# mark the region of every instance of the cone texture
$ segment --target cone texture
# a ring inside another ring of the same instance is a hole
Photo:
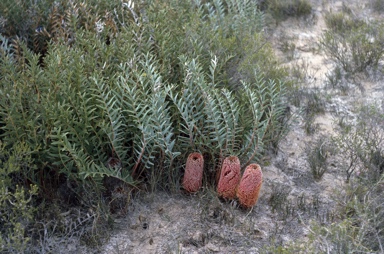
[[[202,154],[198,153],[191,153],[188,157],[186,164],[185,174],[184,175],[182,184],[184,189],[188,191],[189,192],[196,192],[202,185],[204,161]]]
[[[241,205],[246,208],[250,208],[254,206],[256,203],[258,199],[259,193],[262,183],[262,172],[260,166],[257,164],[250,164],[245,170],[237,190],[237,196]]]
[[[227,199],[232,199],[236,197],[236,189],[239,183],[240,179],[240,160],[235,156],[232,156],[225,158],[222,165],[217,191],[219,195],[220,196]]]

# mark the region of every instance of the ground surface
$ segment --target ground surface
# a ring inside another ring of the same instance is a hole
[[[335,205],[332,198],[345,185],[345,176],[339,167],[338,157],[331,158],[329,169],[320,181],[315,181],[309,168],[305,152],[306,146],[322,134],[329,137],[336,133],[335,121],[342,116],[355,117],[356,106],[374,102],[383,105],[384,86],[378,77],[361,79],[361,87],[352,87],[346,92],[326,87],[326,74],[332,70],[334,64],[319,50],[318,39],[326,28],[323,16],[326,11],[341,11],[343,1],[313,1],[314,15],[306,19],[289,19],[272,28],[270,34],[270,38],[281,61],[288,66],[300,66],[306,73],[304,89],[315,89],[325,98],[325,113],[316,116],[314,123],[317,128],[314,134],[306,135],[304,119],[300,114],[300,108],[290,105],[291,111],[295,116],[291,130],[281,144],[277,155],[272,155],[263,167],[264,181],[257,205],[250,211],[239,209],[236,202],[228,203],[218,199],[214,190],[205,189],[195,195],[158,193],[140,194],[134,198],[126,215],[116,221],[116,228],[107,244],[102,247],[101,253],[258,253],[271,244],[284,244],[297,239],[305,239],[308,234],[308,227],[312,219],[326,224],[336,220]],[[366,17],[375,17],[369,5],[362,2],[370,1],[345,1],[353,10]],[[294,43],[294,49],[288,53],[282,51],[282,42]]]

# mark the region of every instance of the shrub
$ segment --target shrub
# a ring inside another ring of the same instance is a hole
[[[317,180],[320,180],[324,174],[328,169],[328,161],[327,161],[330,154],[330,150],[328,142],[326,138],[324,137],[320,137],[314,144],[313,146],[307,146],[306,148],[307,160],[308,162],[314,178]]]
[[[356,18],[350,17],[352,16],[345,12],[331,13],[333,12],[327,12],[324,17],[327,28],[332,31],[339,34],[349,33],[351,30],[361,28],[365,26],[366,24],[365,22]]]
[[[341,67],[340,66],[336,66],[335,68],[328,73],[326,75],[327,85],[331,85],[333,87],[331,88],[336,88],[341,87],[341,90],[345,93],[347,90],[347,86],[343,85],[345,83],[343,79],[343,71]]]
[[[1,81],[2,95],[9,94],[0,101],[4,139],[10,144],[23,140],[33,148],[39,147],[38,158],[39,162],[77,181],[89,178],[100,179],[105,176],[115,177],[134,185],[134,178],[146,177],[163,172],[157,179],[163,183],[177,182],[173,167],[183,164],[177,157],[191,149],[200,149],[209,154],[212,160],[219,161],[219,154],[226,155],[233,152],[240,154],[247,163],[262,153],[264,144],[278,141],[282,137],[273,133],[281,131],[277,120],[283,112],[282,96],[285,92],[285,83],[266,79],[262,74],[252,77],[253,83],[239,83],[238,88],[235,92],[225,80],[227,55],[241,51],[232,41],[240,38],[237,33],[244,33],[245,29],[256,35],[260,28],[250,28],[240,26],[253,23],[248,19],[260,22],[260,14],[256,15],[252,3],[242,6],[232,6],[229,13],[219,8],[224,8],[222,1],[215,12],[208,8],[210,4],[181,4],[170,2],[161,7],[156,1],[142,7],[149,11],[138,15],[140,7],[123,5],[118,16],[111,20],[109,16],[102,18],[99,29],[91,28],[92,19],[88,19],[93,10],[88,6],[62,6],[72,13],[80,13],[85,16],[65,16],[66,26],[47,31],[53,39],[41,67],[41,58],[30,51],[24,41],[13,42],[14,54],[3,55],[1,67],[4,77]],[[121,161],[121,167],[108,167],[106,162],[112,159]],[[231,17],[244,10],[243,16],[230,23]],[[13,87],[9,85],[10,78],[18,81]],[[232,45],[224,51],[221,42]],[[171,15],[177,22],[165,22]],[[15,59],[20,59],[20,64],[15,66]],[[122,16],[126,18],[126,24],[121,21]],[[159,12],[155,11],[160,7],[165,11]],[[154,160],[158,161],[155,170]],[[140,28],[136,22],[142,23]]]
[[[49,10],[54,2],[53,0],[41,0],[34,3],[30,1],[25,1],[19,0],[13,1],[9,0],[5,0],[0,2],[0,17],[4,18],[4,23],[0,30],[2,34],[8,37],[14,37],[16,36],[31,40],[32,40],[32,37],[29,37],[40,24],[42,16],[46,18],[48,17]]]
[[[307,16],[312,13],[312,8],[311,3],[307,0],[264,0],[266,1],[261,1],[261,7],[262,9],[266,9],[276,20],[283,20],[289,17],[300,17]]]
[[[336,200],[339,205],[337,213],[339,214],[337,221],[330,223],[320,223],[316,221],[312,221],[307,227],[309,233],[307,238],[301,239],[275,246],[268,246],[267,251],[261,253],[354,253],[381,253],[383,250],[383,245],[384,233],[382,229],[384,225],[383,190],[383,177],[378,183],[368,183],[355,179],[347,186],[346,193],[340,192]],[[301,219],[300,213],[297,213],[300,219]]]
[[[353,74],[367,70],[370,67],[376,68],[384,53],[384,47],[381,43],[384,37],[384,30],[382,24],[378,23],[373,23],[369,24],[358,20],[353,19],[347,14],[343,13],[333,14],[331,13],[326,15],[326,22],[329,29],[321,37],[320,42],[325,52],[337,65],[341,66],[346,73]]]
[[[196,192],[200,188],[202,184],[203,172],[204,164],[204,160],[203,156],[199,153],[191,153],[188,157],[185,168],[185,173],[183,179],[183,188],[189,192]]]
[[[236,197],[236,190],[240,181],[240,160],[235,156],[232,156],[225,158],[223,162],[220,174],[220,178],[218,184],[217,191],[219,195],[220,196],[226,199],[232,199]]]
[[[26,234],[26,230],[33,219],[35,211],[32,201],[32,197],[37,194],[38,190],[36,186],[32,186],[27,192],[23,187],[16,186],[15,192],[11,192],[5,185],[3,181],[0,184],[0,209],[2,212],[0,215],[1,224],[0,237],[0,251],[3,253],[13,252],[21,253],[26,250],[31,239]]]
[[[375,11],[381,13],[379,12],[384,12],[384,2],[380,0],[372,0],[370,1],[372,9]]]
[[[315,123],[315,119],[317,114],[321,114],[325,112],[325,102],[321,95],[322,95],[321,91],[317,89],[312,89],[300,88],[298,87],[293,90],[290,96],[294,104],[301,107],[303,112],[304,129],[306,134],[310,135],[316,132],[318,128],[318,124]]]
[[[250,208],[254,206],[257,202],[259,194],[260,189],[262,184],[262,172],[260,166],[257,164],[249,164],[246,168],[242,177],[239,185],[237,189],[237,196],[241,205],[246,208]]]
[[[358,180],[350,184],[347,189],[347,195],[339,198],[338,202],[342,204],[341,211],[339,211],[342,216],[341,220],[330,225],[320,225],[314,222],[311,226],[310,243],[316,250],[323,250],[327,249],[333,252],[344,253],[379,253],[383,251],[383,245],[384,233],[382,229],[384,225],[384,211],[382,202],[384,197],[382,189],[383,177],[379,182],[367,184]]]
[[[288,185],[283,184],[279,182],[272,182],[272,192],[268,202],[271,207],[273,213],[274,212],[279,211],[283,211],[289,204],[289,202],[288,197],[292,190],[292,188]]]
[[[23,180],[38,186],[42,197],[49,201],[65,183],[68,187],[67,200],[74,200],[71,204],[92,207],[104,207],[102,198],[114,191],[106,179],[116,179],[131,187],[136,187],[138,182],[151,183],[153,189],[159,186],[171,190],[178,189],[185,156],[192,150],[201,152],[207,160],[208,171],[215,171],[221,159],[234,153],[247,165],[261,157],[267,148],[280,141],[287,127],[281,120],[284,115],[284,98],[286,91],[284,76],[262,34],[264,15],[258,10],[256,1],[237,2],[226,0],[209,2],[191,1],[144,1],[138,2],[102,1],[87,0],[80,4],[64,1],[37,1],[43,5],[42,12],[32,17],[23,14],[34,8],[30,3],[21,6],[14,24],[28,24],[28,28],[21,31],[10,26],[4,26],[5,31],[0,43],[0,138],[9,148],[25,143],[33,152],[31,167],[20,176]],[[266,45],[262,49],[244,57],[250,41],[257,45]],[[0,14],[9,23],[12,19],[7,11]],[[234,83],[230,79],[231,75],[244,77]],[[100,212],[104,218],[108,217],[107,209]],[[242,67],[243,59],[247,60],[247,68]]]
[[[339,133],[335,138],[336,143],[339,147],[340,153],[344,159],[343,167],[346,173],[346,180],[349,181],[354,172],[369,182],[375,182],[379,180],[384,171],[383,156],[384,147],[383,122],[384,117],[382,113],[378,111],[376,106],[372,105],[371,106],[361,107],[357,124],[351,125],[346,124],[340,129]],[[360,171],[356,172],[358,168]]]
[[[251,34],[252,35],[247,34],[243,37],[240,48],[244,48],[242,52],[235,56],[241,59],[238,64],[238,74],[235,73],[234,77],[229,84],[237,83],[238,86],[239,80],[236,80],[236,76],[238,75],[240,80],[250,83],[255,83],[258,76],[257,73],[262,73],[267,77],[272,80],[283,80],[288,74],[287,68],[282,67],[275,57],[270,57],[274,55],[272,47],[263,36],[261,33]]]
[[[31,198],[36,195],[38,190],[36,186],[32,185],[24,187],[17,184],[23,174],[31,165],[31,150],[23,143],[17,144],[12,149],[4,147],[6,146],[0,142],[0,212],[0,251],[3,253],[10,253],[14,252],[21,253],[25,251],[30,241],[30,237],[27,236],[26,231],[34,217],[35,212],[34,203]]]

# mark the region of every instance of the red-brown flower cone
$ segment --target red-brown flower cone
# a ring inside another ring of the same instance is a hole
[[[262,183],[262,172],[260,166],[257,164],[250,164],[245,170],[239,185],[237,189],[237,196],[241,205],[246,208],[250,208],[254,206],[256,203],[258,199],[259,193]]]
[[[204,161],[202,154],[198,153],[191,153],[188,157],[186,164],[185,174],[184,175],[182,184],[184,189],[188,191],[189,192],[196,192],[202,185]]]
[[[231,156],[224,159],[221,170],[217,191],[219,195],[220,196],[227,199],[232,199],[236,197],[236,189],[239,183],[240,179],[240,161],[237,156]]]

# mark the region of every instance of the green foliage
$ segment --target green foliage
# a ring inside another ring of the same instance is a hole
[[[384,171],[384,150],[383,121],[384,117],[382,113],[377,110],[377,106],[371,105],[372,106],[361,107],[357,124],[346,124],[340,129],[339,134],[334,138],[343,157],[345,158],[343,166],[347,176],[347,180],[348,182],[354,173],[355,173],[368,182],[377,182],[380,178]]]
[[[322,97],[322,93],[318,88],[313,89],[301,88],[298,87],[291,91],[290,99],[294,105],[302,107],[303,113],[304,129],[306,134],[310,135],[315,133],[318,128],[318,124],[315,123],[315,119],[318,114],[323,114],[325,111],[325,103]]]
[[[348,220],[344,220],[344,221],[326,226],[322,227],[318,225],[313,225],[313,232],[311,236],[311,241],[313,241],[317,249],[322,250],[331,250],[337,253],[365,252],[369,252],[370,250],[359,244],[360,240],[357,235],[358,231],[358,227],[354,226],[352,221]]]
[[[20,176],[31,166],[31,153],[29,149],[23,142],[16,145],[11,149],[7,149],[0,141],[0,180],[0,252],[16,252],[20,253],[25,251],[30,238],[26,236],[26,228],[33,219],[35,209],[33,206],[32,197],[37,194],[38,188],[32,184],[28,190],[20,186],[15,184]]]
[[[375,183],[379,181],[382,176],[384,172],[384,136],[383,132],[384,128],[384,115],[379,109],[377,105],[370,105],[360,108],[359,118],[360,120],[357,126],[359,135],[360,135],[363,141],[361,149],[356,149],[359,151],[358,155],[360,160],[362,164],[366,170],[361,172],[361,178],[362,178],[369,183]]]
[[[338,33],[349,33],[350,30],[355,29],[359,29],[357,28],[362,27],[365,25],[364,21],[356,19],[344,12],[332,13],[334,12],[327,12],[324,17],[327,28],[332,31]]]
[[[383,244],[384,234],[383,230],[384,222],[384,216],[383,201],[384,196],[382,187],[384,178],[382,176],[378,183],[368,184],[359,180],[352,183],[348,186],[346,195],[342,194],[336,199],[340,206],[338,212],[342,218],[330,224],[323,224],[313,221],[307,226],[308,233],[308,238],[287,243],[283,245],[277,244],[268,246],[262,253],[358,253],[379,253],[383,252]]]
[[[25,37],[29,34],[35,29],[39,26],[40,18],[47,15],[51,6],[55,2],[52,0],[28,1],[18,0],[14,1],[10,0],[5,0],[0,2],[0,17],[4,18],[4,23],[1,27],[0,32],[7,36],[14,36]]]
[[[3,75],[0,85],[2,89],[1,120],[4,143],[13,144],[22,141],[37,150],[36,163],[55,170],[76,181],[84,181],[90,177],[99,182],[105,176],[114,177],[135,186],[134,180],[160,173],[168,180],[174,177],[174,167],[182,165],[182,158],[176,160],[179,155],[184,156],[192,150],[200,150],[207,153],[214,162],[232,153],[241,155],[245,165],[261,155],[265,146],[273,141],[276,145],[283,131],[278,122],[284,111],[281,99],[285,92],[284,83],[276,80],[283,77],[272,58],[272,50],[242,53],[248,56],[236,67],[250,83],[238,83],[236,90],[228,83],[227,74],[228,65],[231,55],[238,55],[251,41],[243,36],[247,33],[253,35],[252,41],[265,46],[264,40],[258,32],[262,27],[262,16],[252,2],[241,4],[234,1],[189,4],[176,2],[162,3],[148,1],[140,8],[130,3],[123,4],[112,22],[109,16],[100,19],[96,31],[89,26],[92,20],[87,12],[98,11],[84,5],[62,5],[66,26],[58,28],[52,20],[47,33],[54,38],[43,60],[28,49],[28,45],[19,40],[12,53],[4,54],[1,67]],[[36,176],[36,172],[31,172],[30,179],[36,184],[44,184]],[[269,81],[262,77],[272,73],[274,78]],[[252,63],[259,63],[256,71],[250,68]],[[171,15],[177,22],[165,22]],[[117,161],[116,165],[110,165],[110,160]],[[230,48],[223,50],[222,43]],[[242,67],[246,61],[247,70]]]
[[[19,173],[21,179],[37,186],[45,199],[77,200],[87,207],[101,207],[93,218],[108,217],[103,205],[102,194],[111,200],[115,186],[123,184],[125,188],[137,187],[139,182],[150,183],[152,188],[177,189],[186,156],[193,151],[201,151],[208,160],[207,184],[214,184],[214,174],[222,159],[229,155],[238,155],[245,166],[261,157],[267,148],[276,147],[286,131],[284,96],[286,92],[285,71],[279,68],[270,46],[263,37],[264,16],[259,10],[255,1],[218,0],[212,1],[150,1],[132,2],[88,0],[80,4],[64,1],[36,1],[45,6],[21,5],[20,13],[29,12],[33,7],[39,10],[24,30],[19,30],[23,13],[15,17],[14,25],[0,37],[0,139],[7,147],[14,148],[22,144],[33,151],[28,168]],[[11,23],[10,12],[3,12],[2,17]],[[119,184],[106,184],[106,179],[111,182]]]
[[[272,212],[280,211],[284,211],[287,205],[288,201],[288,197],[292,190],[290,186],[279,183],[273,183],[272,188],[272,193],[269,200],[269,205],[271,206]]]
[[[305,228],[309,231],[308,238],[289,243],[272,245],[266,248],[265,253],[383,253],[384,233],[384,194],[383,190],[384,178],[383,133],[383,114],[377,105],[371,105],[358,108],[357,122],[343,124],[339,133],[335,140],[341,156],[342,166],[347,172],[347,179],[346,188],[341,189],[335,189],[334,201],[338,204],[336,208],[337,219],[331,223],[323,223],[314,220]],[[327,155],[335,152],[330,145],[321,138],[316,143],[315,149],[309,150],[314,161],[318,160],[317,165],[326,164]],[[281,208],[277,205],[286,200],[285,196],[279,193],[279,189],[274,186],[270,201],[272,209]],[[302,213],[295,213],[301,219]]]
[[[240,79],[247,82],[252,83],[256,82],[259,73],[263,73],[265,77],[274,80],[281,80],[288,75],[288,70],[280,66],[273,54],[273,50],[270,44],[266,40],[260,33],[257,33],[253,35],[244,35],[242,43],[241,48],[245,48],[241,54],[237,54],[243,59],[239,62],[239,74]]]
[[[327,144],[327,141],[325,137],[321,137],[311,146],[307,146],[306,148],[307,160],[308,162],[313,175],[316,180],[320,180],[324,174],[328,169],[328,162],[327,160],[329,156],[330,151],[329,150],[329,144]]]
[[[384,233],[382,229],[384,225],[383,192],[382,193],[383,176],[378,182],[373,184],[371,183],[368,184],[360,181],[355,181],[346,189],[348,190],[346,198],[340,198],[339,202],[344,210],[340,211],[340,214],[344,215],[341,220],[330,225],[320,225],[314,222],[311,226],[310,244],[317,250],[329,250],[338,253],[379,253],[383,251],[383,245]]]
[[[338,196],[337,201],[340,209],[341,221],[329,226],[314,226],[313,240],[318,248],[322,248],[326,245],[338,252],[353,252],[376,253],[383,251],[383,245],[384,233],[382,229],[384,224],[383,193],[384,167],[383,144],[383,124],[384,116],[377,106],[372,105],[363,107],[359,109],[358,122],[353,124],[344,124],[341,129],[339,134],[335,139],[337,143],[344,162],[342,166],[346,170],[348,184],[345,193]],[[318,239],[318,235],[321,235],[321,243]]]
[[[371,67],[376,68],[384,53],[384,47],[381,43],[384,37],[384,32],[383,25],[379,22],[369,24],[351,17],[350,14],[344,13],[328,13],[325,18],[328,29],[321,37],[320,42],[325,52],[337,65],[342,67],[347,74],[352,74],[365,71]]]
[[[262,9],[266,9],[276,20],[284,20],[288,18],[289,17],[301,17],[310,15],[312,11],[312,7],[310,2],[307,0],[265,0],[267,1],[262,1],[262,5],[261,7]]]
[[[341,67],[337,66],[331,71],[332,72],[326,74],[327,84],[332,86],[332,88],[336,88],[341,87],[341,90],[345,93],[347,89],[347,87],[344,87],[343,84],[343,72]]]

